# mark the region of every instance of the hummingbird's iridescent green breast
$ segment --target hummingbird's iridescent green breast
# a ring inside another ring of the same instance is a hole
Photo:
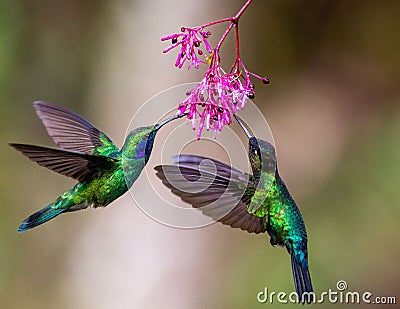
[[[79,182],[71,189],[62,195],[62,197],[67,197],[72,200],[72,204],[76,205],[88,202],[94,207],[104,207],[120,196],[125,193],[128,189],[125,179],[124,172],[120,163],[115,168],[104,172],[98,177],[94,178],[87,182]]]
[[[278,175],[274,184],[269,192],[267,199],[265,201],[266,206],[268,209],[267,230],[273,240],[275,240],[270,242],[277,244],[284,246],[287,241],[296,242],[307,242],[307,237],[303,219],[297,206],[288,191],[284,183]]]

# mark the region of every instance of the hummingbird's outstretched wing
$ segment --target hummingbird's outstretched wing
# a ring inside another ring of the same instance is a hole
[[[38,116],[40,118],[44,125],[48,134],[60,148],[88,154],[94,154],[106,156],[119,151],[118,147],[102,132],[82,117],[67,109],[53,104],[39,101],[35,101],[33,105]]]
[[[156,174],[162,181],[174,194],[179,196],[182,200],[197,208],[205,215],[219,221],[223,224],[242,229],[252,233],[261,233],[266,231],[266,227],[262,218],[253,215],[248,212],[246,204],[254,193],[254,185],[252,176],[219,161],[199,156],[186,155],[174,156],[175,165],[160,165],[155,167]]]
[[[66,150],[47,147],[23,144],[11,144],[9,145],[21,152],[31,160],[37,163],[38,165],[43,166],[63,175],[71,177],[82,182],[102,173],[103,171],[113,167],[117,163],[116,159],[96,155],[92,155],[76,152]]]

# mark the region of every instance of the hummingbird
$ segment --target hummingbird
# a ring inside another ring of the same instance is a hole
[[[183,200],[199,210],[205,215],[233,228],[239,228],[248,232],[257,234],[268,232],[271,246],[278,245],[284,247],[290,255],[294,284],[299,301],[309,303],[315,300],[309,271],[306,228],[301,214],[295,202],[278,172],[276,161],[275,147],[268,142],[252,136],[249,131],[235,114],[234,116],[248,137],[248,157],[252,171],[252,175],[239,170],[222,162],[205,157],[185,154],[178,155],[173,157],[174,165],[159,165],[155,167],[156,174],[169,189]]]
[[[85,119],[68,109],[49,103],[37,101],[33,104],[37,115],[41,120],[48,134],[59,148],[13,143],[9,145],[21,152],[31,160],[38,164],[63,175],[68,176],[79,181],[72,188],[61,195],[53,202],[24,220],[19,227],[18,232],[24,232],[48,221],[63,213],[76,211],[91,207],[105,207],[123,194],[133,185],[148,161],[151,154],[155,137],[160,128],[171,121],[186,115],[184,114],[175,115],[156,124],[151,126],[136,128],[129,133],[121,150],[116,146],[106,134],[102,132]]]

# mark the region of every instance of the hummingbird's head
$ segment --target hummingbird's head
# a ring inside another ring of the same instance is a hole
[[[257,168],[258,170],[262,170],[269,173],[274,173],[277,168],[276,165],[276,154],[274,146],[268,142],[264,140],[258,139],[252,136],[249,140],[249,157],[252,169]]]
[[[171,121],[182,117],[187,115],[187,113],[182,113],[184,114],[175,115],[162,121],[156,125],[144,127],[140,127],[135,129],[129,133],[124,145],[122,151],[125,157],[131,159],[140,159],[144,158],[146,163],[148,161],[152,151],[155,137],[160,128]]]
[[[246,134],[249,140],[249,159],[253,172],[256,177],[259,176],[260,172],[263,171],[270,173],[275,173],[276,169],[276,158],[275,147],[267,141],[259,139],[252,135],[240,119],[240,118],[235,115],[233,115]]]

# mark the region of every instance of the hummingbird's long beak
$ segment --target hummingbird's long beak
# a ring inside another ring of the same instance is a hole
[[[253,138],[254,137],[245,126],[237,115],[233,114],[234,117],[242,128],[245,133],[249,139]]]
[[[181,114],[175,115],[171,117],[166,119],[155,125],[155,130],[158,130],[163,126],[171,121],[173,121],[174,120],[188,115],[188,113],[183,113]]]

